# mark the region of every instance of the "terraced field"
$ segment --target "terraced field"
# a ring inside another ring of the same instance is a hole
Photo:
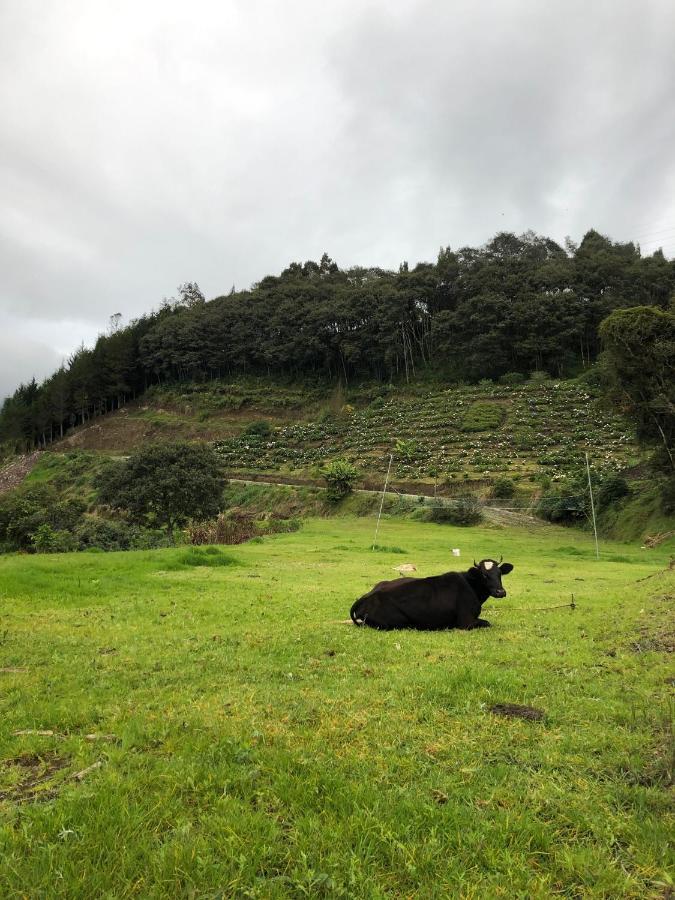
[[[324,463],[341,456],[356,465],[365,482],[380,485],[391,453],[395,454],[391,478],[412,486],[437,482],[447,492],[460,491],[464,485],[483,492],[500,475],[514,479],[522,492],[531,493],[546,476],[553,481],[563,480],[570,468],[582,463],[587,450],[595,467],[619,469],[638,461],[638,449],[623,419],[602,407],[592,388],[580,381],[530,383],[515,387],[487,384],[447,387],[443,385],[361,385],[346,392],[325,386],[277,385],[265,379],[252,379],[179,385],[150,391],[136,404],[98,420],[68,437],[60,446],[122,454],[150,441],[180,439],[213,441],[231,475],[256,473],[286,478],[317,479]],[[266,423],[268,434],[251,433],[252,423]]]
[[[338,456],[350,460],[366,475],[382,475],[388,464],[388,453],[394,452],[393,477],[407,481],[443,481],[453,483],[490,481],[501,475],[532,482],[547,473],[553,481],[564,478],[566,469],[582,461],[586,449],[598,466],[621,468],[635,461],[637,449],[621,418],[602,409],[591,391],[571,381],[511,388],[494,386],[489,388],[473,387],[428,391],[422,396],[399,395],[376,399],[366,407],[347,410],[334,420],[292,423],[278,427],[266,438],[243,432],[215,443],[230,470],[303,473]]]

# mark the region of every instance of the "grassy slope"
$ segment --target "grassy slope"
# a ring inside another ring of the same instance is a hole
[[[0,896],[69,897],[385,897],[665,897],[672,672],[664,648],[672,645],[672,624],[666,621],[673,574],[650,575],[665,567],[673,542],[649,552],[608,545],[599,564],[586,535],[552,528],[524,531],[464,530],[388,520],[379,541],[407,553],[371,553],[372,521],[311,519],[302,531],[226,550],[233,565],[193,566],[194,561],[228,561],[185,549],[126,554],[0,558],[0,667],[26,667],[24,672],[0,672],[0,797],[0,848]],[[463,557],[503,554],[517,566],[507,581],[508,599],[485,606],[494,628],[476,633],[378,633],[340,624],[354,598],[402,562],[413,561],[423,576],[447,569],[449,546],[461,546]],[[56,791],[51,801],[15,803],[26,769],[6,761],[52,750],[66,765],[35,791]],[[497,702],[531,703],[548,713],[541,723],[497,718],[488,709]],[[11,735],[21,728],[54,728],[63,738]],[[100,759],[106,764],[78,784],[67,777]],[[574,591],[578,610],[526,611],[567,601]],[[86,742],[89,732],[118,734],[120,744]]]

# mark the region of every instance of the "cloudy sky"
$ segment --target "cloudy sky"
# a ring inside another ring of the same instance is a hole
[[[128,320],[175,294],[178,283],[195,279],[208,298],[250,284],[296,260],[318,259],[325,250],[342,266],[360,263],[396,267],[401,261],[433,260],[440,245],[482,244],[499,230],[535,230],[561,241],[595,227],[617,240],[638,240],[645,254],[661,246],[669,257],[675,253],[675,3],[668,0],[253,0],[58,0],[0,0],[0,397],[22,380],[47,375],[82,341],[89,345],[117,311]]]

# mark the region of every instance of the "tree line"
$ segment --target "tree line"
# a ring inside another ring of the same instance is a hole
[[[207,302],[195,283],[182,284],[178,297],[122,327],[116,313],[107,334],[99,336],[93,348],[82,347],[49,378],[20,385],[0,410],[0,442],[17,449],[46,445],[70,428],[124,405],[154,383],[259,374],[349,382],[355,379],[409,380],[428,373],[456,381],[499,377],[507,373],[543,370],[557,377],[575,373],[595,360],[600,352],[600,323],[613,311],[639,305],[666,309],[675,291],[675,261],[668,261],[660,251],[645,257],[634,243],[617,243],[591,229],[578,246],[567,240],[564,247],[531,231],[519,236],[501,232],[482,248],[440,249],[435,263],[401,264],[398,271],[361,267],[342,269],[325,254],[319,262],[292,263],[279,276],[267,276],[248,290],[234,291]]]

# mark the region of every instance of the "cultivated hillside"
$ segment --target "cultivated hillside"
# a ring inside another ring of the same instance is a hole
[[[419,383],[401,388],[370,383],[347,391],[317,387],[282,386],[264,378],[187,384],[149,391],[141,400],[70,434],[56,449],[85,449],[123,455],[150,441],[184,438],[214,441],[230,473],[276,476],[280,479],[318,478],[321,465],[340,456],[356,464],[365,482],[379,484],[393,452],[392,476],[397,482],[420,487],[438,485],[450,493],[467,485],[485,492],[496,478],[507,476],[515,481],[520,489],[530,494],[546,477],[558,482],[589,453],[595,468],[625,467],[638,461],[638,449],[622,418],[602,406],[592,387],[580,381],[529,382],[513,387],[484,382],[474,387]]]

